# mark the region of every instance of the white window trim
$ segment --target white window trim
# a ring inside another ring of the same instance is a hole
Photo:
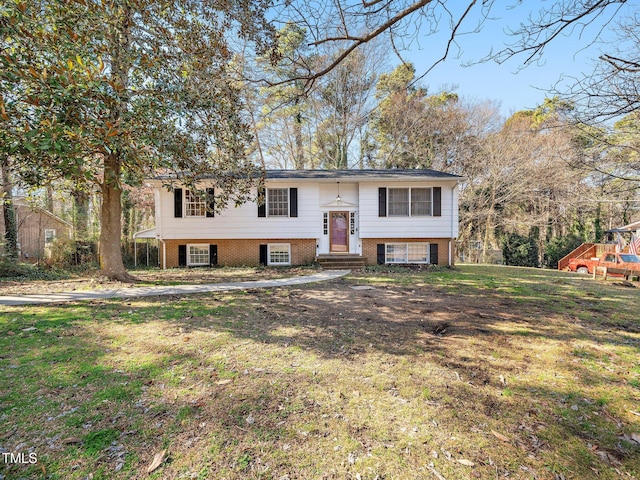
[[[266,217],[279,218],[287,218],[290,216],[291,202],[290,193],[290,189],[286,187],[268,187],[265,192],[266,196],[265,201]],[[269,213],[269,202],[271,196],[269,192],[273,190],[286,190],[286,215],[274,215]]]
[[[196,194],[188,189],[185,189],[184,194],[183,203],[184,201],[184,216],[191,218],[198,218],[206,216],[206,211],[207,205],[205,200],[200,196]],[[190,205],[200,205],[204,205],[203,213],[197,215],[190,213],[190,210],[201,210],[198,208],[195,209],[193,208],[190,209]],[[198,201],[189,201],[190,198],[197,200]]]
[[[291,266],[291,243],[271,243],[267,245],[267,266]],[[288,252],[288,262],[271,262],[271,251],[272,247],[286,247]]]
[[[210,255],[209,248],[209,244],[187,244],[186,249],[187,247],[187,253],[186,251],[187,257],[187,266],[207,266],[210,264],[210,260],[209,255]],[[199,263],[191,262],[191,256],[190,249],[191,247],[206,248],[207,252],[207,261],[204,263]]]
[[[52,243],[55,241],[56,237],[56,229],[44,229],[44,238],[45,244]],[[51,239],[48,243],[47,241],[47,234],[48,232],[52,232]]]
[[[387,206],[386,204],[387,212],[387,217],[395,218],[420,217],[433,217],[433,187],[387,187]],[[391,210],[390,206],[391,202],[389,191],[392,189],[404,189],[408,190],[408,215],[394,215],[390,214]],[[412,189],[428,189],[430,192],[430,213],[424,214],[412,215]]]
[[[385,244],[385,264],[430,264],[430,244],[427,242],[390,242]],[[387,245],[405,245],[406,253],[404,261],[389,261],[387,253]],[[426,261],[413,261],[409,262],[408,258],[409,254],[409,245],[422,245],[426,247]]]

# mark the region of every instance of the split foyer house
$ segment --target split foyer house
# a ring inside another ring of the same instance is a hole
[[[455,240],[458,234],[458,185],[462,177],[431,170],[267,170],[264,191],[260,192],[263,202],[248,202],[238,207],[230,206],[216,214],[208,208],[207,200],[180,186],[168,190],[161,179],[149,181],[155,188],[155,237],[159,242],[160,267],[227,265],[298,265],[309,264],[321,258],[353,256],[362,259],[364,264],[429,264],[450,265],[454,263]],[[216,195],[216,187],[214,179],[202,182],[201,188],[209,195]]]

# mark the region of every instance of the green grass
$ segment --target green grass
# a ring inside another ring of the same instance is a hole
[[[177,297],[76,303],[60,306],[5,307],[0,315],[0,445],[6,449],[31,449],[38,454],[38,466],[0,464],[0,474],[8,478],[213,478],[435,478],[429,464],[446,479],[469,478],[639,478],[640,447],[630,435],[640,433],[640,327],[637,316],[640,290],[559,272],[530,269],[464,265],[454,269],[415,270],[377,267],[329,283],[287,288]],[[145,471],[155,453],[167,448],[167,461],[150,476]],[[374,290],[351,290],[355,284],[370,284]]]

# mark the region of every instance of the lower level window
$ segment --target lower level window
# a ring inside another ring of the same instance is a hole
[[[209,264],[209,244],[193,244],[188,246],[187,265],[192,266],[205,265]]]
[[[291,265],[290,254],[290,244],[268,244],[268,265]]]
[[[390,243],[386,245],[386,254],[385,259],[386,263],[429,263],[429,259],[428,255],[429,251],[429,243]]]

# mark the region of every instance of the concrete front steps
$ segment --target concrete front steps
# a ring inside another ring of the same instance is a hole
[[[335,254],[331,255],[320,255],[315,259],[323,269],[330,270],[357,269],[365,267],[365,257],[360,255],[348,254]]]

